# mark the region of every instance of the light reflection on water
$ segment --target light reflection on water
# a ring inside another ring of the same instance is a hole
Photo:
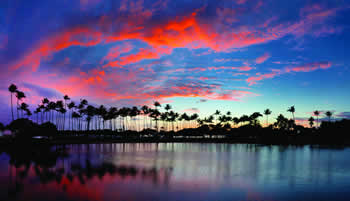
[[[347,192],[350,186],[350,149],[329,149],[313,148],[309,146],[266,146],[242,144],[206,144],[184,143],[146,143],[142,144],[110,144],[72,145],[68,146],[68,156],[58,156],[51,159],[33,160],[29,163],[21,163],[17,156],[12,156],[10,165],[10,156],[4,152],[0,156],[0,175],[1,185],[0,200],[125,200],[143,201],[164,200],[172,200],[176,201],[189,200],[227,201],[236,200],[350,200],[350,192]],[[53,164],[46,164],[48,160],[53,160]]]

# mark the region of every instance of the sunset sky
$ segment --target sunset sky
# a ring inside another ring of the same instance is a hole
[[[281,113],[288,117],[292,116],[285,110],[295,104],[297,120],[310,117],[313,110],[330,110],[335,112],[335,118],[350,117],[350,80],[349,76],[350,18],[350,2],[346,0],[296,0],[292,1],[270,0],[205,0],[201,1],[177,0],[119,0],[13,0],[0,2],[0,122],[8,123],[10,116],[10,95],[7,89],[10,83],[14,83],[28,95],[26,101],[33,109],[44,96],[52,100],[61,99],[65,93],[78,102],[81,97],[87,99],[91,105],[103,104],[115,107],[150,104],[155,100],[171,104],[177,112],[198,112],[201,117],[212,114],[217,109],[223,112],[231,111],[234,116],[239,116],[268,108],[272,110],[271,120]]]

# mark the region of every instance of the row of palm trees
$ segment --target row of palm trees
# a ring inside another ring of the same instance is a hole
[[[246,125],[256,126],[260,124],[259,118],[266,115],[266,126],[269,126],[268,117],[273,112],[269,109],[264,110],[263,114],[256,112],[250,115],[243,115],[240,117],[233,117],[230,111],[222,114],[218,109],[213,115],[200,119],[198,114],[195,113],[191,115],[184,113],[180,114],[172,110],[172,106],[167,103],[164,107],[164,112],[159,111],[162,106],[158,101],[154,102],[153,108],[146,105],[139,108],[135,106],[118,108],[114,107],[107,108],[103,105],[96,107],[88,103],[87,99],[82,99],[77,103],[71,100],[69,96],[65,95],[62,100],[51,101],[47,98],[43,98],[41,102],[34,111],[36,118],[36,122],[41,124],[48,121],[55,124],[59,130],[99,130],[106,129],[122,131],[130,130],[134,130],[138,131],[146,129],[154,129],[158,131],[162,130],[167,131],[175,131],[187,128],[193,128],[205,125],[228,128]],[[11,94],[11,108],[12,118],[14,121],[12,98],[15,93],[17,100],[17,118],[24,118],[24,114],[29,118],[32,114],[24,100],[26,96],[23,92],[19,91],[16,85],[12,84],[8,87]],[[281,114],[277,117],[276,122],[270,126],[278,128],[293,129],[295,126],[295,107],[291,106],[286,110],[292,114],[292,119],[288,119]],[[315,119],[310,116],[309,121],[310,127],[313,127]],[[319,110],[312,113],[317,117],[316,124],[321,113]],[[328,111],[324,114],[331,120],[332,112]],[[18,114],[21,110],[21,115]]]
[[[11,94],[11,109],[12,121],[14,120],[13,103],[13,95],[14,93],[17,99],[16,103],[17,113],[17,119],[23,117],[25,116],[23,115],[31,116],[32,114],[30,110],[29,109],[29,105],[24,102],[23,101],[24,98],[26,98],[25,93],[21,91],[19,91],[16,85],[12,84],[11,84],[8,89]],[[22,113],[25,112],[25,114]]]

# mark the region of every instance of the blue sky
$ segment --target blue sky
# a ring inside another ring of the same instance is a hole
[[[202,116],[211,114],[217,109],[225,112],[229,110],[236,116],[270,108],[273,112],[272,119],[281,113],[289,116],[286,109],[295,104],[297,117],[307,118],[313,110],[335,110],[335,115],[348,114],[350,107],[348,103],[350,83],[347,52],[350,44],[349,36],[350,3],[344,0],[305,0],[290,1],[264,0],[170,1],[125,0],[119,1],[85,0],[29,1],[20,0],[0,2],[0,90],[1,98],[0,121],[9,122],[9,95],[7,88],[10,83],[14,83],[28,95],[25,101],[33,108],[44,96],[54,100],[67,94],[75,100],[86,98],[93,104],[102,104],[119,107],[124,106],[150,104],[156,100],[162,103],[170,103],[177,112],[197,112]]]

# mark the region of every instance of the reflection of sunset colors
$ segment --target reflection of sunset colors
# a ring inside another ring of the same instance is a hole
[[[110,200],[131,200],[135,201],[148,200],[199,200],[220,200],[224,201],[237,200],[306,200],[311,195],[313,199],[324,200],[322,192],[326,192],[327,196],[335,198],[341,189],[349,186],[350,166],[347,160],[349,149],[323,149],[306,146],[300,147],[267,146],[243,144],[204,144],[182,143],[151,143],[127,144],[109,144],[69,145],[69,157],[60,158],[50,167],[41,166],[33,161],[27,170],[25,165],[7,166],[10,158],[5,154],[1,155],[0,168],[0,186],[2,190],[0,198],[7,198],[7,190],[16,188],[15,181],[17,181],[17,191],[16,196],[19,200],[23,199],[34,200],[87,200],[91,201]],[[12,161],[20,161],[20,153],[13,156]],[[342,193],[346,198],[349,193],[346,191]],[[47,160],[43,158],[42,163],[46,164]]]
[[[35,4],[24,1],[9,4],[0,8],[0,67],[0,96],[8,97],[7,87],[10,83],[14,83],[24,90],[32,107],[44,97],[55,99],[67,94],[75,100],[86,98],[93,104],[104,104],[116,107],[149,104],[155,100],[172,104],[176,111],[196,111],[202,116],[211,114],[217,109],[224,111],[231,110],[234,116],[238,116],[270,108],[273,120],[280,112],[287,115],[286,108],[291,105],[296,105],[296,115],[301,118],[309,117],[308,112],[316,110],[333,110],[338,113],[350,111],[347,101],[350,97],[346,92],[349,87],[348,71],[347,64],[349,60],[345,55],[348,46],[349,32],[348,19],[350,4],[344,0],[333,0],[298,2],[254,0],[220,1],[206,1],[130,0],[113,1],[109,0],[86,0],[58,1],[41,1]],[[2,98],[0,111],[1,117],[0,121],[8,122],[9,100]]]

